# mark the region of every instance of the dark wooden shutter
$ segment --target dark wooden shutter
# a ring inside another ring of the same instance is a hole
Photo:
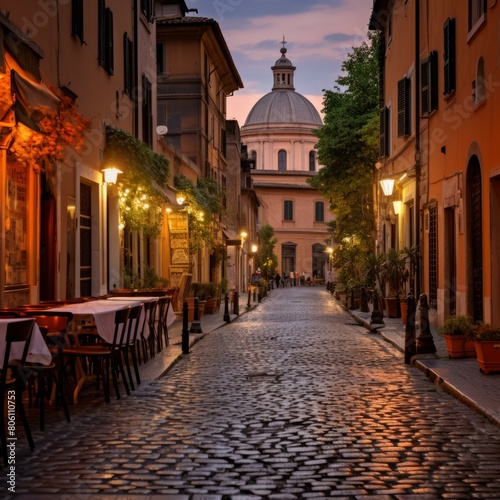
[[[105,56],[106,52],[105,29],[105,5],[104,0],[98,0],[98,62],[100,66],[105,67],[106,62],[106,58]]]
[[[398,137],[409,135],[410,131],[410,80],[406,77],[398,81]]]
[[[134,56],[133,58],[134,47],[133,43],[129,38],[127,33],[124,33],[123,38],[124,69],[124,92],[131,98],[133,98],[134,76]]]
[[[438,107],[438,96],[437,75],[438,71],[437,64],[437,53],[433,50],[428,58],[423,61],[421,65],[421,110],[422,116],[427,116]]]
[[[387,107],[383,107],[380,111],[380,118],[379,125],[380,123],[379,142],[379,156],[384,157],[389,155],[389,110]]]
[[[444,25],[444,49],[443,53],[444,61],[444,94],[448,95],[456,89],[456,55],[455,42],[456,38],[455,19],[448,18]]]
[[[105,58],[106,62],[105,67],[109,74],[114,74],[114,58],[113,35],[113,14],[110,8],[106,8],[105,11]]]

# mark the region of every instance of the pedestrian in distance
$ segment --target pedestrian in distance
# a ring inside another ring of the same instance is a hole
[[[279,288],[281,280],[281,277],[279,273],[277,272],[275,276],[275,279],[276,287]]]

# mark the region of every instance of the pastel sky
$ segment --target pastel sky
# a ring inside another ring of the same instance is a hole
[[[258,99],[272,90],[272,67],[280,56],[281,42],[284,35],[286,42],[287,56],[296,67],[294,83],[296,91],[305,96],[322,112],[323,89],[333,89],[336,81],[341,72],[341,66],[351,49],[360,45],[366,38],[373,0],[187,0],[188,7],[198,9],[198,14],[189,14],[216,19],[219,25],[244,85],[243,89],[237,91],[228,100],[227,119],[238,119],[240,127],[244,124],[249,111]]]

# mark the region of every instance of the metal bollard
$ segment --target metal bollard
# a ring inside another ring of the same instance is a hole
[[[371,315],[371,319],[370,323],[373,324],[384,324],[383,315],[383,311],[379,310],[379,303],[378,294],[376,289],[374,289],[373,292],[373,307]]]
[[[369,312],[368,301],[366,289],[367,288],[363,287],[361,289],[361,304],[360,306],[361,312],[365,312],[363,313]]]
[[[225,307],[223,319],[226,323],[230,323],[231,321],[229,313],[229,297],[227,292],[226,291],[224,299],[225,303]]]
[[[190,333],[197,333],[195,334],[203,333],[200,320],[199,317],[199,301],[198,297],[195,297],[194,302],[194,319],[192,323],[191,324]]]
[[[416,348],[417,354],[431,354],[436,352],[436,348],[434,342],[430,328],[429,317],[428,312],[429,308],[427,296],[426,294],[421,294],[419,299],[418,314],[419,333],[416,339]]]
[[[407,299],[407,321],[405,327],[405,347],[404,358],[405,364],[411,364],[411,359],[416,353],[415,330],[415,325],[416,307],[415,300],[413,295],[409,295]]]
[[[248,298],[247,309],[250,309],[251,307],[251,299],[252,291],[250,286],[248,286],[247,291]]]
[[[239,315],[239,292],[237,291],[235,291],[233,295],[233,314],[238,315]]]
[[[181,344],[182,344],[182,350],[183,354],[189,354],[189,340],[188,317],[188,305],[186,300],[183,304],[183,324]]]

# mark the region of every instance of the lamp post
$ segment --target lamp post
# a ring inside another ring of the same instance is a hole
[[[252,269],[254,266],[254,259],[258,248],[256,244],[252,244],[250,247],[250,251],[249,252],[250,258],[248,264],[249,273],[248,286],[248,302],[247,307],[250,308],[251,306],[251,298],[253,285],[252,280]]]

